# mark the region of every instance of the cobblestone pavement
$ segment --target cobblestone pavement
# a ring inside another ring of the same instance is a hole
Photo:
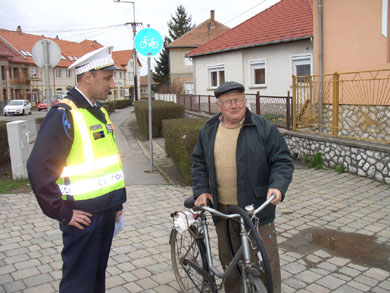
[[[276,222],[282,270],[282,292],[390,292],[390,187],[375,181],[349,174],[338,175],[334,170],[316,170],[297,167],[285,201],[278,205]],[[124,209],[125,229],[114,238],[107,273],[107,292],[175,292],[179,290],[171,265],[169,239],[172,222],[169,214],[176,210],[183,210],[183,200],[192,193],[190,188],[169,184],[153,184],[138,182],[138,175],[130,178],[130,185],[126,186],[129,195]],[[44,216],[40,210],[33,194],[0,194],[0,292],[57,292],[61,273],[61,259],[62,239],[57,222]],[[167,162],[162,154],[163,150],[156,145],[155,151],[156,165]],[[138,152],[132,143],[126,159],[131,160]],[[215,235],[212,240],[212,246],[216,249]],[[126,119],[118,121],[125,127]],[[147,161],[141,171],[147,170]],[[156,167],[163,173],[165,168]]]
[[[277,226],[279,234],[281,265],[282,263],[283,292],[390,292],[390,256],[389,252],[390,226],[390,188],[373,181],[347,174],[338,175],[332,170],[323,170],[297,169],[286,200],[278,206]],[[178,292],[178,287],[171,267],[170,248],[168,242],[171,226],[170,212],[182,209],[183,198],[191,194],[190,189],[171,185],[128,185],[128,200],[125,206],[125,229],[114,240],[107,273],[107,292]],[[61,275],[61,261],[60,254],[62,242],[57,223],[42,214],[32,194],[10,194],[0,196],[0,292],[56,292]],[[332,249],[310,243],[309,239],[294,242],[294,239],[308,229],[321,231],[325,228],[334,231],[372,236],[374,240],[369,249],[356,257],[340,255]],[[379,260],[370,262],[375,265],[367,265],[360,259],[366,257],[369,264],[369,256],[382,249],[386,249]]]

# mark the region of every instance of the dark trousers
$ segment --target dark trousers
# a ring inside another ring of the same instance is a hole
[[[82,230],[77,229],[76,227],[60,224],[60,228],[63,233],[63,245],[62,256],[63,262],[62,275],[62,279],[60,283],[60,292],[63,293],[90,293],[105,292],[105,273],[111,247],[115,222],[115,212],[112,210],[94,214],[91,218],[91,224]]]
[[[276,232],[273,222],[265,225],[259,225],[258,231],[266,252],[270,265],[272,274],[273,286],[273,292],[277,293],[281,292],[281,276],[279,255],[278,250]],[[226,223],[226,220],[220,219],[216,225],[216,230],[218,241],[219,258],[224,269],[226,269],[231,260],[229,249],[227,244],[225,227]],[[240,232],[240,227],[237,222],[229,221],[229,230],[233,249],[235,253],[241,245]],[[234,272],[225,280],[224,287],[226,292],[240,292],[241,282],[236,272]],[[226,205],[220,204],[219,210],[224,213],[228,213],[228,209]],[[251,250],[252,257],[255,257],[255,252]],[[261,276],[264,282],[265,282],[265,277]]]

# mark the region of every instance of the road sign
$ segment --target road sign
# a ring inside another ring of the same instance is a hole
[[[46,63],[45,56],[45,46],[47,46],[48,61],[47,65],[48,65],[52,68],[53,68],[57,65],[60,60],[61,56],[61,51],[59,47],[54,41],[46,39],[36,42],[32,50],[32,57],[34,61],[34,62],[38,67],[43,68]]]
[[[157,30],[150,28],[145,28],[140,31],[137,34],[134,42],[136,51],[140,54],[147,57],[151,57],[159,53],[161,50],[163,46],[163,40],[161,35]]]

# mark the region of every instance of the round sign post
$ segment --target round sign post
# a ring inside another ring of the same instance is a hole
[[[58,45],[54,41],[45,39],[39,41],[33,46],[32,53],[32,57],[35,64],[40,68],[44,68],[45,72],[45,82],[46,90],[45,95],[48,109],[52,108],[51,107],[51,101],[50,78],[50,68],[54,68],[58,63],[61,57],[61,51]]]
[[[149,132],[150,158],[150,172],[153,172],[153,151],[152,128],[152,113],[151,90],[151,73],[150,57],[154,56],[160,52],[163,46],[163,40],[161,34],[156,30],[149,27],[149,24],[148,27],[143,29],[137,33],[134,41],[136,52],[146,57],[147,57],[148,85],[148,100]]]

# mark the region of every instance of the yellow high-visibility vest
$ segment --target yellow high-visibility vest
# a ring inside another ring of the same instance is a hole
[[[70,112],[73,119],[74,132],[73,143],[69,154],[66,160],[66,164],[57,183],[62,193],[62,199],[67,200],[70,195],[75,201],[92,199],[101,196],[125,186],[121,160],[115,141],[113,125],[106,110],[102,107],[101,109],[105,115],[107,124],[105,124],[92,115],[87,109],[79,108],[69,99],[64,99],[59,102],[67,105],[71,108]]]

